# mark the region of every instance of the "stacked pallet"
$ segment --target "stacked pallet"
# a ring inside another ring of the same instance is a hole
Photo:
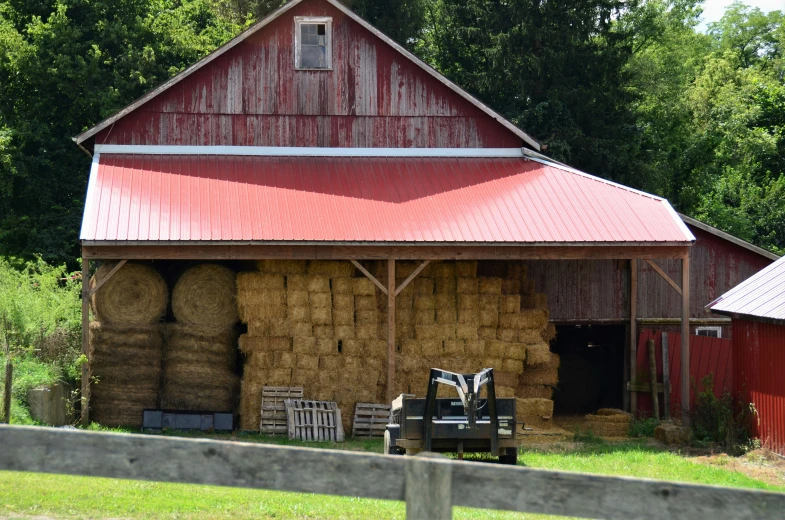
[[[177,322],[166,326],[166,348],[164,364],[164,383],[161,406],[168,409],[195,411],[228,412],[234,411],[239,382],[236,372],[236,335],[234,327],[238,319],[237,312],[235,272],[225,267],[212,264],[201,264],[186,270],[176,283],[172,296],[172,309]]]
[[[261,261],[254,272],[241,273],[238,277],[238,297],[241,320],[248,324],[248,333],[240,337],[240,348],[246,357],[241,393],[241,424],[243,429],[256,430],[259,426],[262,386],[303,386],[306,398],[336,402],[344,412],[344,427],[348,430],[355,402],[375,402],[378,398],[378,386],[384,365],[386,342],[378,337],[379,315],[375,285],[367,278],[354,277],[356,268],[349,261]]]
[[[168,300],[167,286],[160,274],[147,265],[128,263],[123,266],[96,292],[91,301],[93,312],[99,320],[90,324],[90,340],[89,349],[91,388],[91,419],[105,426],[115,427],[120,426],[141,427],[144,408],[158,407],[162,368],[163,342],[161,321],[166,311]],[[116,264],[104,263],[91,281],[92,286],[104,279]]]

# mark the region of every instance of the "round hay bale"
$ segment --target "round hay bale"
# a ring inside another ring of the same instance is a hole
[[[238,379],[237,375],[229,371],[224,367],[188,363],[180,361],[167,362],[165,369],[165,384],[168,385],[174,383],[189,385],[194,388],[201,388],[209,386],[216,387],[223,387],[237,384]]]
[[[237,290],[235,272],[225,267],[213,264],[202,264],[188,269],[180,278],[176,284],[172,296],[172,310],[177,321],[184,324],[195,325],[206,330],[224,330],[230,328],[238,321],[237,302]]]
[[[127,401],[133,403],[148,403],[152,402],[157,403],[159,391],[159,386],[156,381],[155,383],[113,384],[103,384],[99,383],[91,385],[91,401],[93,404],[108,401]]]
[[[116,364],[104,366],[91,366],[91,377],[96,379],[98,384],[105,384],[110,385],[136,384],[144,382],[148,383],[156,383],[160,380],[163,371],[160,362],[156,365],[148,366],[120,365]]]
[[[219,332],[203,329],[193,326],[178,324],[168,324],[166,328],[167,346],[167,354],[174,352],[190,352],[198,354],[208,354],[233,358],[236,353],[235,343],[236,333],[232,330],[223,330]]]
[[[92,309],[101,322],[110,325],[147,325],[159,322],[166,313],[168,298],[168,291],[166,283],[159,273],[151,267],[142,264],[126,263],[91,297]],[[98,280],[103,280],[117,263],[109,262],[100,265],[89,285],[93,288]]]

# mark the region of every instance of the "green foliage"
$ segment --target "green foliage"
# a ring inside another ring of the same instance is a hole
[[[659,423],[654,417],[647,417],[649,418],[633,419],[630,425],[630,437],[654,437],[654,431]]]
[[[585,444],[589,444],[598,445],[607,444],[607,441],[601,437],[595,434],[591,428],[583,429],[579,427],[575,430],[573,437],[573,441],[577,442],[581,442]]]
[[[720,397],[715,396],[713,374],[709,374],[701,380],[702,390],[696,394],[695,407],[691,417],[693,437],[698,444],[714,443],[719,444],[730,453],[738,453],[740,449],[748,445],[751,437],[749,431],[749,422],[752,414],[749,405],[738,410],[731,395],[727,392],[722,393]]]

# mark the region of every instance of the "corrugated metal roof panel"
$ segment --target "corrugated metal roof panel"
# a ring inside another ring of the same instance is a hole
[[[559,166],[518,158],[478,158],[302,157],[103,154],[91,174],[81,238],[90,241],[280,241],[454,243],[565,243],[588,242],[687,243],[693,239],[667,201]]]
[[[709,304],[707,308],[715,312],[736,315],[744,315],[777,320],[785,320],[785,259],[784,257],[738,285]]]

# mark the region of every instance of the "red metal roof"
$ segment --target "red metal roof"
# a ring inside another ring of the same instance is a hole
[[[521,158],[343,157],[281,157],[259,156],[102,154],[91,174],[81,236],[84,241],[266,241],[453,243],[687,243],[694,239],[667,201],[566,168]]]
[[[785,257],[781,259],[741,283],[706,306],[712,311],[735,316],[743,315],[774,320],[785,320]]]

